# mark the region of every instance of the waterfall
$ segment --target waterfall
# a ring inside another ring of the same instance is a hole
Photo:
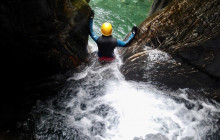
[[[187,96],[196,92],[189,89],[180,89],[176,91],[170,91],[166,89],[162,90],[154,86],[150,82],[146,83],[125,80],[119,69],[122,63],[116,50],[117,60],[113,63],[102,65],[94,58],[91,64],[78,73],[76,73],[68,79],[67,84],[59,95],[49,100],[45,103],[39,102],[33,113],[35,117],[36,125],[36,138],[40,140],[47,139],[55,139],[93,140],[167,140],[204,140],[215,137],[219,137],[219,125],[220,105],[217,103],[212,103],[203,99],[191,99]],[[148,56],[150,60],[167,60],[172,61],[168,55],[158,50],[152,50],[152,54]],[[149,65],[151,68],[153,65]]]
[[[35,129],[35,135],[37,140],[125,140],[195,140],[220,139],[220,104],[200,97],[197,97],[195,93],[204,91],[194,91],[190,89],[179,89],[175,91],[171,91],[162,87],[158,87],[149,82],[126,81],[120,70],[122,63],[116,49],[115,51],[116,57],[116,61],[103,65],[99,64],[96,57],[92,58],[91,63],[83,68],[80,72],[73,74],[68,80],[62,91],[56,96],[44,102],[39,101],[31,113],[36,126]],[[91,0],[90,5],[95,11],[94,26],[94,30],[98,33],[100,26],[105,20],[109,20],[113,25],[113,35],[121,40],[131,29],[133,24],[138,24],[142,17],[146,17],[146,3],[145,1],[133,2],[129,0],[105,1],[107,0]],[[164,62],[174,62],[169,55],[159,50],[154,50],[146,45],[146,50],[150,52],[146,59],[152,62],[148,64],[146,68],[153,69],[155,61]],[[89,44],[91,52],[98,50],[96,44],[90,39]]]

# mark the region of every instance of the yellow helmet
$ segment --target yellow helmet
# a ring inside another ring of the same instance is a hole
[[[106,22],[104,23],[103,23],[101,27],[101,31],[104,36],[110,36],[112,33],[112,25],[110,23]]]

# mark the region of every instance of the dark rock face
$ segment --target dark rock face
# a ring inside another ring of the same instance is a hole
[[[181,58],[186,62],[194,67],[195,67],[200,70],[209,75],[218,79],[220,79],[220,35],[217,36],[207,41],[200,45],[187,48],[186,48],[183,50],[177,52],[177,55]]]
[[[167,5],[173,1],[174,0],[154,0],[150,11],[149,14],[150,15],[154,14],[153,13],[157,12],[167,6]]]
[[[210,89],[215,87],[218,85],[215,85],[216,81],[216,80],[210,77],[206,74],[191,66],[187,64],[182,60],[177,57],[173,57],[161,51],[156,50],[152,49],[149,49],[142,52],[135,54],[140,56],[130,57],[125,61],[126,65],[123,65],[121,69],[127,80],[132,80],[146,82],[152,82],[152,84],[163,86],[176,90],[180,88],[186,88],[195,89],[197,90],[205,88],[206,89]]]
[[[217,93],[212,95],[212,97],[220,99],[219,94],[220,83],[219,72],[220,63],[219,58],[220,51],[219,50],[220,19],[219,12],[220,2],[216,0],[201,1],[197,0],[184,0],[178,1],[174,0],[167,5],[163,5],[165,1],[158,4],[158,6],[166,7],[159,11],[157,7],[153,7],[151,11],[158,11],[150,16],[140,25],[138,33],[135,40],[127,47],[129,48],[119,50],[125,63],[122,67],[122,71],[127,79],[147,82],[151,81],[174,89],[183,88],[201,89],[214,90],[210,93]],[[170,54],[171,61],[157,60],[155,61],[149,60],[150,50],[146,49],[146,46],[150,46],[151,48],[161,50]],[[148,68],[150,64],[154,65],[153,69]]]
[[[79,64],[87,60],[88,24],[88,17],[90,13],[90,8],[86,0],[9,0],[7,1],[2,1],[0,7],[0,40],[2,49],[2,66],[4,77],[2,80],[3,84],[2,93],[0,99],[0,107],[1,111],[0,124],[0,129],[5,128],[11,125],[14,126],[17,120],[21,120],[34,103],[37,98],[44,98],[50,95],[57,93],[65,82],[66,77],[65,73],[70,70],[74,70]]]

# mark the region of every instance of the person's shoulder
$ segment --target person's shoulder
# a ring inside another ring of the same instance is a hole
[[[117,38],[116,38],[111,35],[112,36],[108,36],[110,37],[114,40],[117,40]]]
[[[117,44],[118,39],[112,36],[113,43],[114,42],[116,42]]]

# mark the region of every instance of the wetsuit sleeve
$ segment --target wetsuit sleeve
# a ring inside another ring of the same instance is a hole
[[[93,30],[93,18],[90,18],[89,23],[90,31],[90,35],[95,42],[98,40],[98,34],[97,36]]]
[[[132,33],[126,41],[122,41],[117,39],[117,46],[121,47],[125,47],[134,37],[135,35]]]

